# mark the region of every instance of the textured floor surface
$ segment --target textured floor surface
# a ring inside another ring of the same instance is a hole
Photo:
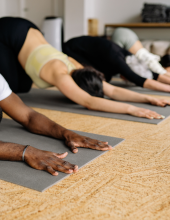
[[[136,220],[169,219],[170,213],[170,118],[166,120],[159,125],[148,124],[126,121],[89,116],[39,109],[34,109],[44,114],[53,120],[70,129],[117,137],[127,139],[115,148],[84,167],[76,174],[72,175],[43,193],[38,192],[0,180],[0,220],[26,219],[43,220],[53,219],[62,220],[103,220],[107,219],[112,220],[116,219],[123,220]]]

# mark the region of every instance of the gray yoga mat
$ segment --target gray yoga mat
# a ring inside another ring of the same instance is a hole
[[[89,110],[73,102],[64,96],[61,92],[54,90],[48,90],[32,89],[29,93],[23,94],[19,94],[20,97],[28,106],[40,108],[67,112],[80,114],[96,116],[109,118],[139,122],[154,124],[158,124],[164,120],[156,119],[151,120],[146,118],[141,118],[125,114],[108,113],[108,112],[95,111]],[[138,103],[124,102],[126,103],[143,108],[146,108],[155,111],[160,114],[165,116],[165,120],[170,114],[170,106],[164,107],[164,108],[147,104]]]
[[[110,83],[113,85],[121,87],[129,90],[132,91],[144,94],[152,95],[165,96],[170,96],[170,93],[157,91],[152,90],[140,87],[135,85],[135,84],[128,82],[129,83],[117,81],[111,81]]]
[[[68,152],[68,156],[64,159],[70,163],[78,165],[80,169],[88,163],[105,153],[106,152],[89,149],[79,148],[78,154],[73,154],[62,141],[47,137],[33,134],[25,130],[22,126],[15,122],[9,119],[3,119],[0,125],[0,139],[1,141],[17,143],[25,145],[29,144],[30,145],[42,150],[45,150],[59,153]],[[23,186],[32,189],[42,192],[63,179],[69,176],[71,174],[66,174],[59,172],[59,176],[54,176],[44,171],[40,171],[29,167],[26,163],[22,162],[0,161],[0,179]],[[110,145],[114,147],[121,143],[124,140],[120,138],[111,137],[76,131],[78,134],[102,141],[107,141]]]

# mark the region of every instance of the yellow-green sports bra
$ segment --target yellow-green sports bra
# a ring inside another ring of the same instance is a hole
[[[52,86],[54,86],[41,79],[39,75],[42,68],[45,64],[54,59],[57,59],[61,61],[67,66],[69,75],[72,70],[76,69],[76,68],[72,62],[70,62],[67,55],[59,51],[50,45],[48,44],[44,44],[46,45],[41,45],[34,49],[36,50],[32,51],[28,58],[26,62],[25,69],[26,73],[29,75],[32,80],[36,85],[38,87],[44,89]]]

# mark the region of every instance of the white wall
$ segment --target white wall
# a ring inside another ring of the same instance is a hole
[[[145,1],[149,3],[158,3],[165,4],[170,6],[170,0],[0,0],[0,17],[5,16],[18,16],[25,17],[31,20],[35,23],[40,27],[42,22],[43,18],[48,15],[52,15],[64,17],[65,23],[65,40],[80,35],[87,35],[87,20],[90,18],[99,18],[99,33],[101,36],[104,32],[104,25],[107,23],[119,23],[138,22],[142,19],[140,18],[141,10]],[[142,39],[170,39],[170,29],[133,29]],[[28,13],[27,3],[29,3],[29,7],[32,12]],[[47,3],[43,6],[42,2],[46,2]]]
[[[20,0],[7,0],[9,1],[5,1],[5,8],[6,16],[12,16],[10,15],[15,16],[21,15],[20,14]]]
[[[60,17],[62,17],[63,19],[64,15],[64,0],[53,0],[53,4],[54,10],[53,8],[54,12],[54,15]]]
[[[99,21],[99,35],[104,35],[104,25],[107,23],[120,23],[141,22],[141,11],[145,2],[150,3],[158,3],[165,4],[170,6],[170,0],[65,0],[65,36],[66,34],[65,40],[69,39],[69,38],[87,34],[87,20],[90,18],[97,18]],[[170,29],[132,29],[137,33],[141,39],[170,39]]]
[[[85,34],[84,31],[84,0],[65,0],[64,17],[64,22],[65,20],[64,26],[64,30],[65,40],[67,40],[75,36],[77,36]]]
[[[88,33],[88,19],[90,18],[94,18],[95,14],[95,1],[91,0],[85,0],[84,3],[84,35],[87,35]]]
[[[140,21],[140,13],[142,8],[143,2],[142,0],[98,0],[94,0],[95,2],[95,14],[94,16],[99,19],[99,33],[102,34],[103,34],[104,29],[104,25],[107,23],[123,23],[136,22]]]
[[[0,0],[0,17],[7,16],[20,16],[20,1],[22,0]]]
[[[29,20],[36,24],[39,28],[41,28],[43,20],[46,16],[52,16],[54,12],[53,9],[53,4],[52,0],[25,0],[25,15],[24,17]]]
[[[64,7],[64,19],[65,23],[64,26],[65,40],[67,40],[73,37],[83,35],[87,35],[88,31],[88,20],[89,18],[93,18],[95,13],[94,8],[95,10],[94,0],[65,0]]]
[[[5,15],[5,0],[0,0],[0,17],[1,17]]]
[[[26,18],[30,20],[34,23],[39,27],[41,27],[42,22],[45,16],[59,16],[63,17],[64,13],[64,0],[0,0],[0,17],[7,16],[22,17]]]

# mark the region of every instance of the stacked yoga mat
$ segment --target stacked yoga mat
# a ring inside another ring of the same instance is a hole
[[[166,12],[167,10],[167,6],[159,4],[146,4],[145,2],[144,7],[142,10],[142,21],[145,22],[166,22],[168,17]]]

